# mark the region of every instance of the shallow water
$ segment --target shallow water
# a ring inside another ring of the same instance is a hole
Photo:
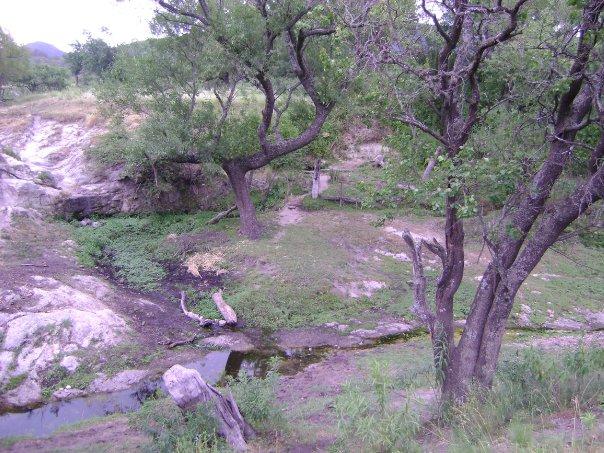
[[[145,400],[154,394],[156,390],[164,388],[160,377],[140,383],[132,388],[121,391],[75,398],[70,400],[54,402],[26,412],[6,413],[0,416],[0,438],[15,436],[45,437],[50,435],[61,427],[97,417],[105,416],[116,413],[126,413],[138,410]],[[319,360],[324,354],[325,350],[299,350],[283,354],[270,351],[246,353],[226,351],[213,351],[194,361],[182,365],[188,368],[196,369],[206,381],[212,384],[220,383],[224,375],[237,376],[241,372],[258,377],[265,376],[269,368],[271,357],[281,357],[280,373],[293,374],[306,366]]]

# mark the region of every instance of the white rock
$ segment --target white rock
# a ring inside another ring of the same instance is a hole
[[[32,406],[41,401],[41,387],[37,382],[32,379],[26,379],[20,386],[15,389],[5,393],[2,397],[2,399],[5,405],[16,407],[27,407]]]
[[[127,389],[144,379],[149,374],[149,370],[125,370],[108,379],[104,374],[100,376],[91,383],[88,389],[92,392],[113,392]]]
[[[126,330],[125,322],[111,310],[105,308],[94,312],[72,309],[67,309],[50,312],[30,313],[10,321],[7,326],[3,349],[12,350],[20,348],[31,336],[38,335],[46,329],[52,337],[52,330],[68,329],[71,342],[83,347],[87,347],[94,341],[106,345],[117,343],[121,334]]]
[[[80,364],[78,359],[74,356],[66,356],[61,360],[60,365],[72,373],[75,372],[79,365]]]

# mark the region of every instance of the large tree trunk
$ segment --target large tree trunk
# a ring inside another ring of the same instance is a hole
[[[235,162],[228,162],[222,166],[228,176],[229,180],[234,192],[236,203],[240,218],[240,233],[251,239],[259,239],[262,229],[257,219],[255,207],[250,196],[250,188],[246,176],[247,171]]]
[[[320,191],[320,169],[321,163],[320,159],[316,159],[313,173],[312,188],[311,193],[312,199],[317,199],[319,195]]]

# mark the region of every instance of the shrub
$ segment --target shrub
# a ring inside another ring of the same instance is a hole
[[[223,449],[224,445],[217,435],[217,425],[215,420],[211,415],[211,410],[207,405],[201,404],[197,406],[195,410],[184,412],[169,398],[149,399],[144,403],[139,412],[130,415],[130,421],[133,426],[151,437],[152,443],[150,450],[154,452],[165,453],[178,452],[182,453],[195,452],[217,452]]]
[[[376,361],[371,364],[370,375],[370,389],[365,388],[362,384],[350,383],[345,384],[341,393],[336,400],[335,409],[338,422],[337,426],[339,434],[335,447],[338,452],[356,451],[369,452],[378,451],[383,452],[402,451],[413,452],[422,450],[414,438],[420,430],[419,416],[406,404],[403,408],[392,408],[390,393],[395,384],[390,375],[390,370],[381,362]]]
[[[591,407],[598,404],[598,399],[604,390],[604,377],[601,372],[604,367],[604,349],[587,350],[581,347],[576,350],[553,356],[533,349],[522,352],[520,356],[505,360],[500,364],[493,389],[487,392],[475,388],[464,404],[448,408],[444,411],[444,421],[452,427],[456,441],[463,446],[484,446],[492,444],[495,438],[505,426],[509,425],[511,440],[516,443],[529,442],[531,435],[528,429],[523,433],[518,424],[526,424],[526,420],[545,414],[570,409],[579,410]]]
[[[244,418],[256,429],[262,431],[283,431],[285,422],[280,409],[276,402],[276,392],[279,376],[277,370],[279,363],[278,359],[275,359],[270,362],[268,371],[266,377],[262,378],[248,375],[244,372],[240,372],[236,378],[231,376],[227,377],[227,387],[232,393]]]

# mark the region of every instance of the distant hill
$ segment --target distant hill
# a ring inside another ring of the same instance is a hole
[[[33,60],[37,63],[45,63],[50,64],[63,65],[63,57],[65,53],[53,45],[48,43],[42,42],[35,42],[24,45],[29,51],[31,55]]]

